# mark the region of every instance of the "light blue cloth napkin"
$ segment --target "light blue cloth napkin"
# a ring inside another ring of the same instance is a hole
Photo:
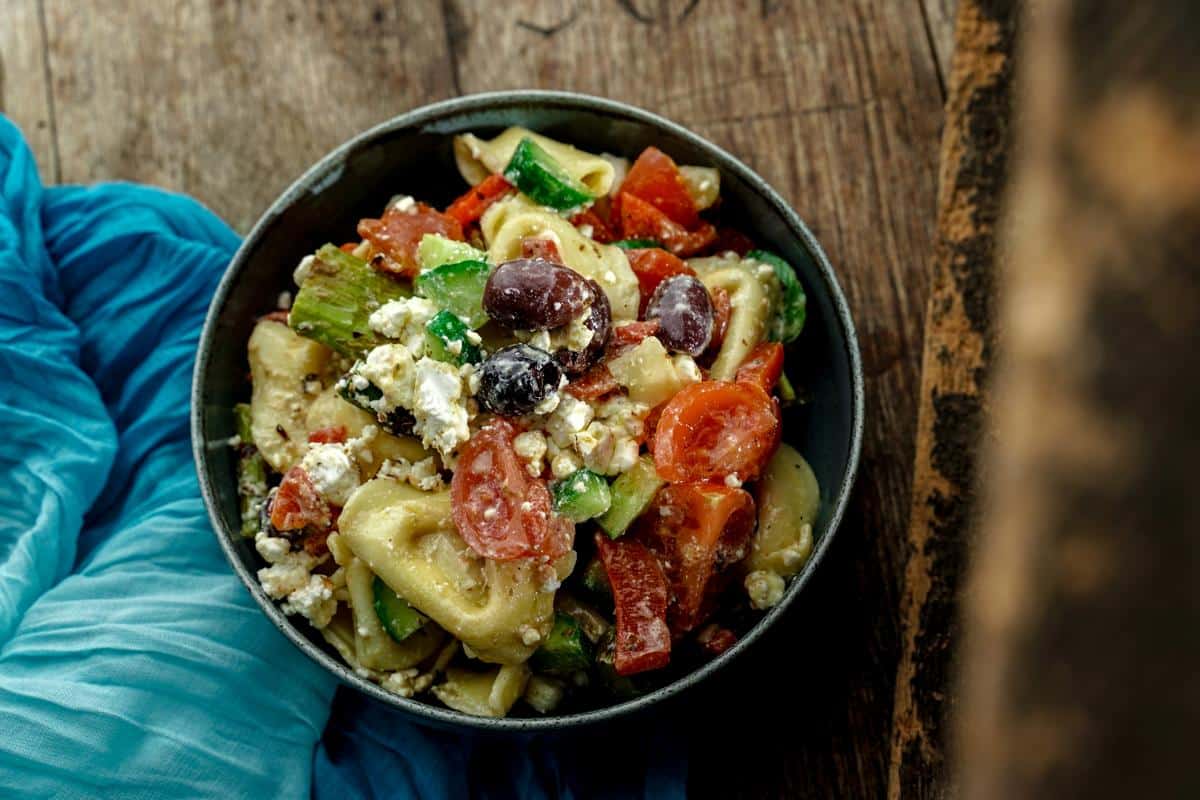
[[[0,116],[0,797],[200,798],[503,797],[682,797],[686,770],[682,744],[665,728],[652,727],[636,740],[509,741],[429,731],[351,690],[335,691],[335,682],[274,630],[233,575],[215,543],[199,494],[188,443],[188,394],[195,346],[209,298],[239,239],[224,223],[191,199],[133,185],[43,188],[30,152],[16,127]]]

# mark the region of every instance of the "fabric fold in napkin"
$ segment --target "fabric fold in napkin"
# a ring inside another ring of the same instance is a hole
[[[214,214],[189,198],[130,184],[43,188],[32,156],[16,127],[0,116],[0,430],[0,779],[0,797],[198,798],[395,797],[668,797],[684,795],[684,748],[666,727],[648,726],[638,742],[508,740],[425,730],[395,711],[346,689],[335,693],[335,681],[274,629],[224,562],[204,510],[190,454],[187,406],[195,347],[212,293],[239,240]]]

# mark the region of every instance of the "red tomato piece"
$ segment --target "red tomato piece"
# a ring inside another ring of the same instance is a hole
[[[738,637],[729,629],[713,624],[706,627],[697,634],[696,641],[707,654],[714,656],[720,655],[736,643]]]
[[[660,326],[659,320],[650,320],[623,324],[612,328],[610,344],[614,349],[638,344],[644,339],[657,333]]]
[[[272,526],[280,531],[290,531],[299,530],[309,526],[320,529],[329,527],[332,519],[329,506],[321,496],[305,471],[298,466],[292,468],[283,478],[272,503],[270,517]]]
[[[643,316],[648,301],[659,284],[666,278],[681,274],[694,276],[695,272],[679,258],[668,251],[657,248],[630,249],[625,253],[631,268],[638,280],[640,293],[639,316]]]
[[[497,418],[484,425],[463,447],[451,483],[452,516],[459,533],[470,547],[479,555],[497,560],[537,557],[552,560],[566,553],[573,544],[574,526],[570,521],[553,512],[550,493],[545,482],[529,475],[513,448],[513,441],[520,430],[508,420]]]
[[[627,537],[615,541],[602,534],[596,533],[596,546],[613,592],[616,621],[614,668],[619,675],[629,675],[666,666],[670,662],[671,636],[666,617],[669,598],[668,582],[659,561],[646,546]]]
[[[456,219],[449,217],[421,202],[416,202],[403,210],[395,206],[388,209],[381,219],[364,219],[359,222],[357,230],[360,236],[371,242],[379,258],[371,262],[381,271],[411,278],[419,274],[420,266],[417,260],[417,251],[421,238],[426,234],[438,234],[450,239],[460,241],[464,239],[462,226]]]
[[[734,380],[740,383],[753,383],[764,389],[768,394],[772,392],[782,373],[784,361],[784,348],[780,342],[762,342],[753,349],[739,367]]]
[[[563,264],[561,253],[553,240],[539,236],[523,238],[521,242],[522,257],[528,259],[540,258],[558,264]]]
[[[725,289],[718,287],[709,291],[714,310],[714,323],[712,335],[707,352],[712,354],[714,358],[719,350],[724,338],[732,312],[732,307],[730,295]]]
[[[445,215],[455,220],[464,227],[478,220],[490,205],[513,191],[515,187],[499,174],[492,174],[477,185],[471,188],[452,203],[445,211]]]
[[[353,253],[354,250],[357,249],[360,243],[358,242],[348,242],[340,245],[339,249],[347,253]]]
[[[755,504],[751,495],[742,489],[702,483],[670,484],[659,491],[650,509],[639,518],[634,534],[636,539],[645,543],[659,559],[671,584],[672,596],[668,617],[671,631],[677,635],[692,630],[711,614],[717,597],[727,584],[730,566],[744,559],[755,524]]]
[[[317,429],[309,434],[308,439],[309,443],[343,443],[347,440],[348,432],[345,426],[339,425]]]
[[[606,244],[616,240],[607,223],[593,209],[589,209],[572,216],[569,222],[579,229],[586,225],[591,227],[590,237],[597,242]]]
[[[726,476],[735,475],[743,482],[756,479],[779,444],[781,433],[781,418],[777,403],[758,385],[725,381],[703,381],[684,388],[666,403],[655,434],[654,449],[656,469],[660,477],[671,482],[723,480]]]
[[[603,364],[597,364],[581,376],[570,382],[565,388],[565,392],[580,400],[593,400],[617,391],[620,387],[608,367]]]
[[[716,229],[710,223],[702,223],[693,231],[689,231],[681,225],[675,222],[654,206],[638,197],[624,192],[619,195],[618,211],[622,236],[628,239],[652,239],[663,243],[666,248],[676,255],[685,256],[693,255],[709,246],[716,238]]]
[[[618,192],[635,196],[653,206],[674,222],[686,229],[696,227],[700,222],[698,210],[678,167],[670,157],[652,145],[644,150],[630,168]]]

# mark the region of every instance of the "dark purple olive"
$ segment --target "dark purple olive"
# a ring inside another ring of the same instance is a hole
[[[483,293],[483,307],[493,320],[508,327],[532,330],[547,330],[565,325],[582,311],[591,300],[587,279],[567,267],[542,259],[515,259],[500,265],[489,276]]]
[[[645,320],[659,320],[660,328],[656,335],[668,349],[697,356],[705,350],[711,338],[714,321],[714,312],[708,289],[696,278],[689,275],[676,275],[667,278],[658,284],[647,305]]]
[[[581,351],[577,351],[564,348],[557,351],[555,356],[565,372],[572,376],[584,373],[602,357],[611,329],[611,307],[607,297],[601,288],[595,281],[587,279],[586,283],[593,297],[588,316],[584,322],[585,327],[592,331],[593,335],[587,347]]]
[[[558,388],[562,375],[562,370],[551,354],[525,344],[515,344],[496,351],[480,367],[480,385],[476,398],[484,409],[504,416],[520,416],[530,412]]]

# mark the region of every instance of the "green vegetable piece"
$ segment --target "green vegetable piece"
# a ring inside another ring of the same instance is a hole
[[[652,248],[663,249],[663,245],[658,241],[647,239],[623,239],[611,243],[619,248],[626,250],[635,249],[645,249]]]
[[[244,444],[239,458],[237,471],[240,506],[241,534],[246,537],[253,537],[259,532],[261,511],[268,492],[266,478],[266,464],[261,454],[251,445]]]
[[[772,266],[780,284],[782,295],[779,308],[769,330],[769,338],[776,341],[789,342],[797,338],[803,329],[806,318],[806,294],[792,266],[775,254],[761,250],[752,250],[745,257]]]
[[[537,672],[558,675],[562,675],[575,671],[588,669],[592,664],[591,645],[584,636],[580,625],[572,616],[556,611],[553,628],[545,641],[531,657],[529,661],[530,667]]]
[[[643,454],[630,470],[618,476],[611,486],[611,505],[607,512],[596,520],[599,525],[613,540],[620,537],[640,514],[649,506],[658,490],[665,482],[658,476],[652,458]]]
[[[372,310],[390,301],[412,295],[404,285],[372,268],[363,260],[328,243],[315,253],[309,272],[297,294],[289,315],[288,324],[298,334],[322,343],[340,353],[352,357],[363,354],[384,341],[369,327],[368,320]]]
[[[560,589],[555,598],[555,608],[557,613],[564,613],[574,618],[579,625],[585,637],[593,644],[598,644],[609,632],[613,626],[611,619],[613,613],[611,607],[608,610],[608,617],[592,606],[579,600],[567,589]]]
[[[428,356],[437,360],[458,365],[466,363],[479,363],[482,359],[482,353],[479,346],[470,342],[468,336],[470,330],[457,315],[442,309],[426,325],[426,351]]]
[[[247,403],[239,403],[234,405],[235,425],[236,433],[242,444],[251,445],[255,444],[252,430],[251,406]]]
[[[428,618],[416,610],[406,601],[394,592],[383,580],[376,576],[373,583],[375,609],[382,625],[391,638],[398,642],[402,642],[418,630],[427,622]]]
[[[578,523],[603,514],[608,510],[612,502],[611,492],[608,484],[602,476],[585,468],[581,468],[563,479],[553,483],[551,489],[555,511]]]
[[[583,585],[589,592],[607,598],[611,598],[611,586],[606,572],[600,559],[594,556],[588,563],[582,573],[581,578]]]
[[[503,173],[505,178],[536,203],[559,210],[570,209],[588,204],[594,199],[585,186],[566,172],[559,163],[529,137],[520,141]]]
[[[486,261],[486,253],[477,249],[466,243],[452,240],[437,234],[425,234],[419,243],[417,256],[422,270],[429,270],[447,264],[469,261]]]
[[[781,402],[786,406],[796,401],[797,395],[785,371],[780,376],[777,386]]]
[[[482,306],[483,293],[491,268],[483,261],[470,260],[442,265],[422,273],[414,282],[418,293],[431,300],[441,308],[463,318],[471,329],[477,329],[489,320]]]

